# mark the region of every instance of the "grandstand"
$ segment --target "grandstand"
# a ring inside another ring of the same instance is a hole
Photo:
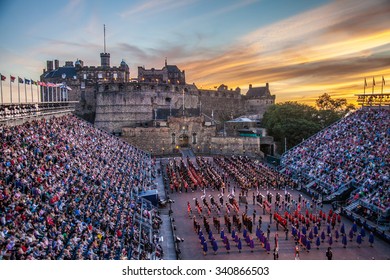
[[[357,217],[357,215],[372,222],[375,227],[386,231],[390,228],[389,161],[390,111],[388,107],[364,107],[323,130],[285,153],[282,157],[281,163],[284,168],[284,171],[304,180],[306,184],[303,189],[310,193],[314,192],[322,194],[324,202],[343,201],[344,210],[350,215]]]
[[[156,239],[161,222],[156,209],[150,202],[137,196],[140,192],[154,188],[155,167],[150,155],[126,143],[121,140],[95,128],[90,124],[70,114],[57,117],[37,118],[15,126],[1,125],[0,178],[0,222],[1,226],[0,241],[0,259],[162,259],[163,252]]]

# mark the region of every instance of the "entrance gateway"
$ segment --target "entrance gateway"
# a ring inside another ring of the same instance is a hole
[[[179,136],[179,146],[182,147],[188,147],[189,145],[189,139],[188,135],[184,134],[183,134]]]

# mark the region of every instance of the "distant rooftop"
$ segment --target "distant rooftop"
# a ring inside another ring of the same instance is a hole
[[[55,69],[46,73],[45,72],[44,78],[62,78],[62,74],[66,74],[66,78],[71,78],[77,75],[76,68],[73,66],[64,66],[62,67],[57,68],[59,69]]]
[[[251,83],[249,86],[249,89],[247,93],[246,94],[247,97],[253,98],[257,98],[270,96],[269,85],[267,82],[265,87],[252,87]]]
[[[257,122],[254,120],[252,120],[248,118],[244,117],[241,117],[237,118],[226,122],[233,122],[231,123],[236,122]]]

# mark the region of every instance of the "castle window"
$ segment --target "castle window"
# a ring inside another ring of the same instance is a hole
[[[192,144],[196,144],[197,142],[197,137],[196,133],[193,133],[192,138]]]

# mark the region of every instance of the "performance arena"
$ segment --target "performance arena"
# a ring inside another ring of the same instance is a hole
[[[7,260],[41,259],[64,260],[88,259],[93,260],[119,259],[147,260],[170,259],[208,260],[215,259],[303,260],[348,259],[390,259],[389,151],[390,121],[389,109],[364,107],[308,139],[284,154],[278,167],[269,165],[260,159],[237,154],[212,156],[208,155],[196,155],[190,150],[183,149],[181,157],[155,158],[118,138],[96,128],[67,111],[42,114],[24,111],[19,112],[18,123],[4,116],[0,130],[0,259]]]

